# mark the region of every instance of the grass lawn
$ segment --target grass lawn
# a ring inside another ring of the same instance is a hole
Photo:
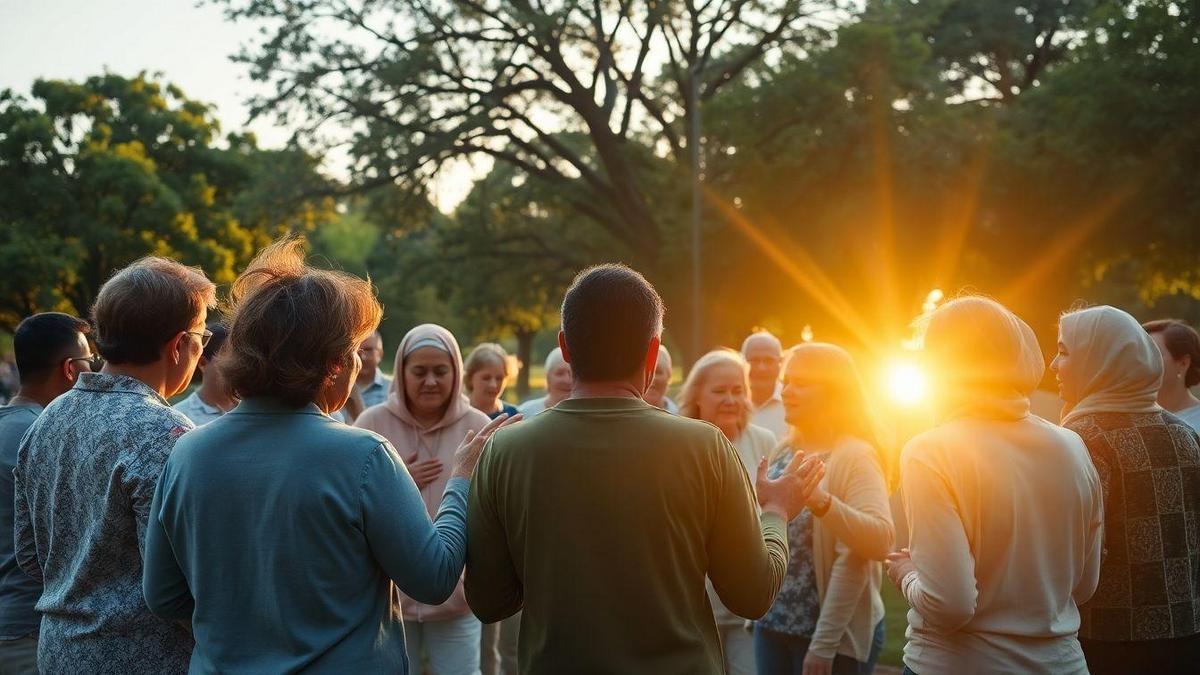
[[[902,657],[905,640],[905,632],[907,628],[907,617],[908,605],[894,585],[885,577],[882,584],[881,594],[885,607],[885,644],[879,660],[880,664],[902,667]]]

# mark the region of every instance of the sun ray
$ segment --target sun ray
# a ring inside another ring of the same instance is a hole
[[[949,213],[944,220],[940,230],[932,265],[933,274],[930,283],[944,288],[949,286],[958,270],[969,233],[974,222],[981,195],[981,188],[990,163],[991,156],[990,147],[985,147],[976,152],[970,159],[965,169],[961,187],[956,191],[960,198],[948,208]]]
[[[777,242],[785,239],[780,236],[768,236],[731,204],[710,191],[706,191],[708,202],[717,208],[726,221],[739,231],[815,301],[848,330],[864,345],[876,353],[882,349],[878,342],[878,331],[871,330],[871,326],[850,304],[820,267],[802,247],[794,246],[785,252]]]
[[[902,317],[898,292],[899,281],[896,264],[895,208],[894,181],[890,136],[891,126],[889,118],[890,103],[885,98],[882,84],[875,96],[876,104],[872,106],[871,127],[874,164],[874,203],[875,235],[873,244],[860,247],[860,267],[865,275],[876,282],[875,293],[877,304],[877,315],[886,327],[895,326]]]
[[[1101,202],[1073,224],[1065,228],[1043,249],[1043,253],[1030,264],[999,296],[1004,302],[1018,304],[1019,300],[1038,287],[1040,282],[1055,269],[1059,268],[1065,259],[1074,252],[1098,229],[1107,222],[1108,218],[1139,190],[1145,179],[1138,181],[1130,181],[1113,191]]]

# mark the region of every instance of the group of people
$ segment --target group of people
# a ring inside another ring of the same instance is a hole
[[[226,322],[208,322],[216,291],[202,271],[160,258],[145,258],[115,273],[98,293],[90,322],[56,312],[29,316],[13,336],[21,388],[0,413],[0,522],[13,536],[0,538],[0,672],[164,672],[699,673],[871,673],[884,643],[884,571],[911,605],[904,664],[911,673],[1187,672],[1200,660],[1200,406],[1188,388],[1200,382],[1200,336],[1181,321],[1138,322],[1118,308],[1098,307],[1063,314],[1053,363],[1065,404],[1061,426],[1031,415],[1029,399],[1047,367],[1034,334],[1020,318],[994,300],[970,296],[949,301],[929,317],[922,354],[937,383],[937,425],[907,443],[897,461],[849,351],[833,344],[803,343],[787,350],[765,330],[698,358],[672,401],[670,353],[661,345],[664,306],[653,286],[628,266],[604,265],[582,271],[563,298],[559,344],[546,359],[546,396],[514,407],[502,399],[517,364],[498,343],[480,343],[464,359],[454,335],[440,325],[417,325],[398,343],[391,378],[382,371],[381,308],[368,281],[306,265],[300,241],[288,238],[262,251],[232,286]],[[898,487],[908,545],[897,550],[891,502]],[[195,376],[200,385],[172,408]]]

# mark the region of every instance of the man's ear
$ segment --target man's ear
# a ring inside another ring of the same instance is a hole
[[[67,382],[74,383],[77,379],[77,375],[74,364],[75,362],[68,359],[63,361],[60,367],[61,373]]]
[[[650,383],[653,379],[659,355],[659,351],[661,343],[661,336],[655,336],[650,341],[647,352],[645,356],[643,389],[647,389]]]
[[[186,332],[181,331],[173,338],[168,342],[164,348],[166,354],[171,362],[176,365],[183,362],[183,356],[181,352],[182,341],[188,336]]]
[[[558,342],[564,361],[569,364],[571,363],[571,359],[565,338],[565,333],[560,330],[558,336]]]

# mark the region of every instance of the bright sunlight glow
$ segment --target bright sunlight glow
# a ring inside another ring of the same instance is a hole
[[[928,382],[925,374],[914,362],[898,360],[889,364],[886,370],[886,386],[889,394],[896,403],[906,406],[915,406],[924,402],[928,393]]]

